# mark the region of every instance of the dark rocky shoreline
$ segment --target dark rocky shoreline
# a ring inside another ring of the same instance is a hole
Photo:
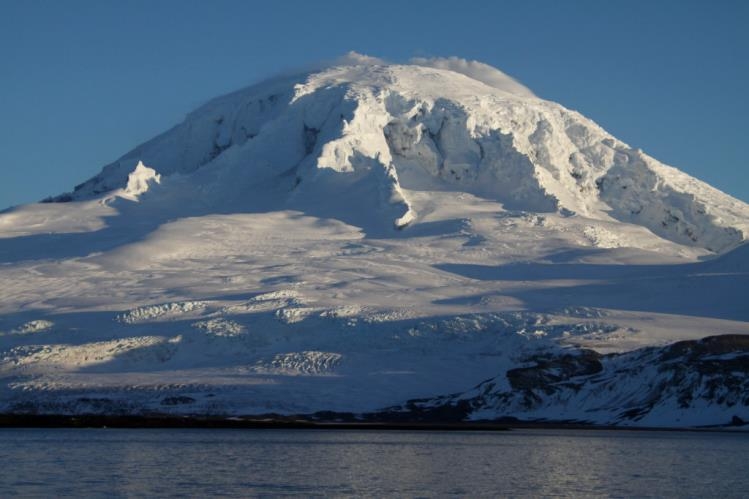
[[[319,419],[312,417],[279,416],[257,417],[234,417],[154,415],[111,415],[89,414],[76,415],[0,414],[0,428],[110,428],[133,429],[280,429],[313,430],[444,431],[507,431],[515,429],[607,430],[634,431],[730,431],[734,428],[748,425],[743,421],[734,421],[730,424],[705,427],[642,427],[588,424],[583,422],[567,421],[525,421],[509,418],[492,421],[461,422],[364,420],[351,418],[347,413],[336,419]]]
[[[111,416],[107,415],[47,415],[3,414],[0,418],[0,428],[163,428],[186,429],[190,428],[231,429],[329,429],[340,430],[344,429],[391,430],[480,431],[502,431],[510,429],[507,425],[489,422],[467,423],[350,421],[324,421],[304,418],[286,417],[212,417],[190,416],[156,415]]]

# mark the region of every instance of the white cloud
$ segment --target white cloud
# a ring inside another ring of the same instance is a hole
[[[511,77],[496,68],[480,62],[454,57],[446,58],[412,58],[409,62],[416,65],[441,69],[450,70],[462,74],[491,86],[519,96],[530,97],[535,96],[532,91]]]
[[[389,63],[383,59],[366,55],[353,51],[349,51],[348,53],[334,60],[335,65],[384,65]]]
[[[413,58],[409,60],[408,64],[453,71],[459,73],[493,87],[518,96],[527,97],[536,97],[532,91],[505,73],[487,64],[478,61],[465,59],[454,57]],[[301,73],[308,73],[320,71],[336,66],[359,65],[387,65],[393,63],[384,59],[363,54],[352,51],[334,59],[320,61],[279,73],[277,77],[297,76]]]

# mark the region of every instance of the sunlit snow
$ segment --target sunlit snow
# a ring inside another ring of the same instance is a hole
[[[511,390],[503,374],[538,354],[590,348],[602,353],[635,352],[614,362],[640,362],[648,357],[637,349],[718,334],[749,334],[747,234],[749,230],[749,206],[617,140],[581,114],[540,98],[505,74],[482,63],[455,58],[418,59],[401,66],[354,53],[313,72],[281,76],[211,101],[188,115],[184,122],[131,151],[55,202],[16,207],[0,214],[0,410],[54,412],[165,412],[215,414],[307,414],[317,411],[375,411],[414,399],[469,392],[482,382],[494,379],[493,390]],[[582,392],[575,399],[551,398],[527,411],[515,398],[485,405],[471,417],[564,417],[605,423],[618,421],[607,398]],[[696,400],[692,406],[669,409],[669,398],[640,424],[688,424],[723,424],[736,414],[749,418],[746,407]],[[620,393],[637,393],[638,377],[630,374]]]

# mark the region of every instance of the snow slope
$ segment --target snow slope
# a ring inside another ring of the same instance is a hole
[[[730,250],[746,238],[748,206],[618,141],[588,119],[557,104],[540,99],[496,70],[490,75],[485,65],[452,59],[417,61],[420,65],[383,65],[361,57],[358,64],[331,67],[319,72],[271,80],[214,100],[189,115],[183,123],[128,153],[62,199],[83,199],[122,187],[140,160],[165,176],[207,170],[199,179],[201,201],[215,205],[230,203],[242,206],[251,187],[272,180],[281,197],[293,198],[290,204],[305,209],[336,188],[342,205],[329,208],[335,213],[356,208],[384,211],[379,215],[356,220],[360,225],[383,224],[407,225],[419,214],[403,189],[423,190],[433,187],[471,193],[501,202],[506,208],[536,212],[572,212],[598,220],[614,220],[638,224],[669,240],[714,251]],[[346,197],[340,185],[352,186],[356,196]],[[465,75],[481,73],[481,81]]]
[[[278,77],[214,100],[188,115],[184,122],[130,152],[54,202],[11,208],[0,215],[0,410],[56,412],[168,412],[226,414],[307,414],[322,410],[364,412],[466,391],[487,379],[503,379],[540,355],[589,349],[645,363],[655,358],[644,349],[720,334],[746,334],[748,206],[620,142],[585,117],[538,97],[508,76],[484,64],[454,58],[417,60],[402,66],[351,53],[339,63],[303,74]],[[736,416],[749,420],[746,404],[697,397],[678,416],[690,424],[722,424]],[[481,417],[524,416],[517,406],[484,404]],[[527,410],[527,417],[575,416],[549,402]],[[681,424],[665,410],[650,418],[629,419],[672,426]],[[580,420],[612,423],[612,411],[593,411]]]

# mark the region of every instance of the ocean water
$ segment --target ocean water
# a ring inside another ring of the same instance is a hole
[[[749,498],[749,434],[577,430],[518,430],[507,432],[465,432],[333,430],[22,429],[0,429],[0,497],[353,497],[692,497]]]

